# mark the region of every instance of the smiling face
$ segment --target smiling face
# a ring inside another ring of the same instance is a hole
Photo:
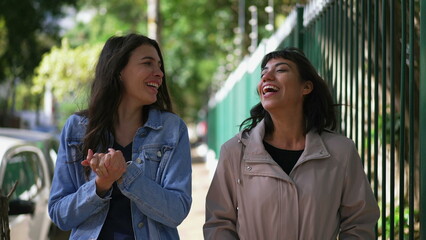
[[[157,101],[157,97],[158,89],[161,85],[164,74],[161,69],[162,62],[155,48],[150,45],[146,44],[140,46],[133,51],[130,56],[127,64],[121,72],[121,77],[124,86],[123,101],[130,101],[139,106],[143,106],[151,104]]]
[[[271,58],[266,64],[262,70],[261,75],[261,80],[258,85],[258,91],[262,105],[270,114],[277,110],[281,112],[283,110],[288,113],[302,112],[303,108],[303,97],[312,91],[312,82],[308,81],[302,81],[296,64],[289,60],[282,58]]]

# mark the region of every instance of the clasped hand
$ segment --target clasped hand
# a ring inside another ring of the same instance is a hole
[[[126,170],[127,165],[125,161],[124,157],[121,151],[109,148],[107,153],[95,153],[89,148],[87,158],[80,163],[84,166],[90,166],[91,170],[95,172],[97,176],[96,179],[97,192],[101,194],[107,192],[111,188],[113,183],[122,177],[123,174]]]

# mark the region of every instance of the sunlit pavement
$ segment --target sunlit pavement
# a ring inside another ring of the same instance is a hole
[[[210,184],[211,178],[208,170],[204,162],[194,162],[192,166],[193,173],[192,176],[192,193],[193,201],[192,206],[190,212],[188,216],[178,228],[180,237],[180,239],[185,240],[203,240],[202,227],[205,220],[205,199],[208,188]]]

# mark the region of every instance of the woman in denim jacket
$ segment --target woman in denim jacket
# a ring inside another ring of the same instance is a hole
[[[179,239],[177,227],[185,218],[189,212],[192,200],[191,195],[191,164],[190,147],[186,124],[172,112],[171,102],[167,88],[162,55],[157,42],[142,35],[130,34],[122,37],[111,37],[106,43],[100,55],[91,91],[88,108],[71,116],[63,128],[49,203],[49,214],[55,224],[63,230],[72,230],[70,239]]]

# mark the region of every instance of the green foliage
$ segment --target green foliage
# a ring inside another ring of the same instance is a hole
[[[408,239],[409,237],[409,219],[410,215],[409,208],[405,207],[403,211],[403,219],[400,218],[400,206],[396,206],[394,210],[394,223],[391,222],[390,218],[390,214],[386,214],[386,236],[397,236],[399,235],[400,225],[402,225],[404,230],[404,239]],[[377,224],[379,232],[379,236],[383,236],[382,229],[382,216],[381,216]],[[415,222],[418,222],[419,217],[419,210],[415,208],[414,213]],[[419,235],[419,231],[418,226],[415,226],[415,231],[414,235],[417,236]],[[391,224],[393,224],[394,228],[394,232],[392,234],[391,231]],[[379,203],[379,206],[381,206],[381,203]]]
[[[209,87],[215,71],[221,63],[221,59],[225,59],[228,49],[232,49],[233,33],[235,24],[229,25],[225,24],[235,20],[231,1],[222,1],[222,3],[204,0],[202,1],[188,1],[178,4],[170,2],[162,2],[163,27],[162,31],[164,55],[165,55],[165,65],[168,76],[170,89],[175,101],[177,111],[189,121],[194,121],[198,114],[198,110],[207,102],[209,95]],[[211,13],[210,9],[217,9]],[[191,12],[186,10],[191,8]]]
[[[39,63],[43,54],[49,50],[53,45],[57,43],[59,34],[58,20],[62,15],[62,8],[65,4],[73,6],[77,0],[0,0],[0,84],[5,83],[9,88],[6,95],[0,96],[0,126],[5,125],[9,116],[14,113],[15,106],[32,108],[39,103],[39,96],[34,96],[25,90],[31,80],[34,69]],[[16,92],[17,84],[22,84],[24,88],[20,87],[18,92]],[[17,105],[11,105],[14,101]]]
[[[100,44],[90,45],[86,44],[73,48],[70,47],[67,39],[63,39],[61,47],[53,47],[49,53],[45,54],[39,66],[36,71],[33,81],[32,92],[35,94],[42,94],[46,87],[51,88],[57,101],[61,102],[65,99],[78,97],[82,90],[88,87],[90,82],[93,77],[95,65],[102,45]]]
[[[85,99],[82,95],[78,98],[75,98],[69,101],[65,101],[61,102],[58,104],[58,108],[57,125],[58,129],[62,129],[68,117],[77,111],[84,110],[87,106],[85,101]]]
[[[146,23],[136,20],[129,22],[124,22],[110,14],[102,13],[107,10],[94,9],[92,13],[93,17],[88,24],[83,22],[77,22],[76,26],[68,32],[63,36],[70,40],[70,46],[75,47],[84,44],[88,44],[105,43],[108,38],[114,35],[120,35],[125,34],[131,32],[146,32]]]
[[[248,37],[252,27],[248,24],[251,15],[248,8],[251,4],[257,6],[258,12],[258,22],[259,40],[270,36],[271,32],[266,31],[265,26],[268,22],[268,16],[264,9],[268,2],[263,0],[251,1],[246,1],[245,20],[245,36],[240,44],[235,43],[238,24],[238,1],[224,0],[215,1],[203,0],[190,0],[177,3],[173,1],[161,1],[161,13],[163,17],[162,40],[165,57],[165,65],[170,81],[170,88],[175,100],[177,111],[189,121],[197,120],[199,110],[206,105],[211,93],[216,90],[211,85],[216,82],[223,83],[227,75],[235,69],[242,56],[248,54],[248,48],[250,41]],[[288,1],[275,1],[275,9],[289,6]],[[288,14],[287,10],[275,12],[276,16]],[[217,74],[219,67],[226,68],[224,74]],[[239,48],[243,52],[238,55]],[[291,10],[295,4],[291,4]]]
[[[119,35],[133,32],[146,33],[147,26],[146,21],[147,9],[145,0],[127,0],[123,1],[119,0],[113,0],[109,1],[101,0],[91,0],[85,1],[79,0],[78,5],[81,13],[83,13],[92,17],[89,22],[76,21],[76,26],[64,35],[70,40],[70,45],[74,47],[88,43],[104,43],[107,39],[113,35]]]
[[[6,50],[7,44],[7,34],[6,23],[4,17],[0,17],[0,56],[3,56]]]
[[[259,26],[259,40],[272,34],[264,28],[268,20],[268,16],[264,10],[268,1],[256,0],[246,2],[245,23],[246,34],[241,45],[235,45],[235,30],[238,26],[238,1],[228,0],[211,1],[207,0],[187,0],[185,1],[160,1],[160,12],[161,44],[165,60],[165,66],[168,83],[176,112],[189,122],[196,121],[200,110],[206,105],[212,91],[212,82],[217,82],[216,87],[225,80],[227,74],[234,70],[239,60],[248,53],[250,26],[248,22],[250,15],[248,8],[252,4],[258,6]],[[143,0],[81,0],[77,2],[78,12],[92,15],[89,22],[76,22],[75,26],[63,35],[68,41],[63,41],[61,47],[55,47],[45,56],[36,71],[36,75],[33,81],[32,93],[39,94],[47,87],[52,87],[56,98],[60,101],[64,99],[83,99],[74,93],[87,86],[93,72],[89,67],[97,55],[94,49],[98,49],[110,36],[136,32],[147,35],[147,1]],[[275,1],[276,18],[287,14],[294,6],[294,1]],[[226,71],[221,74],[217,74],[219,67],[227,65]],[[235,49],[243,49],[242,55],[235,55]]]
[[[25,82],[17,85],[16,90],[16,95],[21,97],[16,98],[15,107],[16,109],[35,110],[37,109],[37,106],[40,106],[41,100],[41,94],[32,94],[31,89],[31,83],[27,83]]]
[[[199,111],[207,102],[212,90],[210,85],[214,81],[222,82],[226,79],[215,77],[218,68],[228,64],[228,70],[224,76],[234,70],[237,61],[248,52],[247,48],[250,44],[248,36],[250,29],[248,22],[250,15],[248,8],[252,4],[258,6],[259,26],[259,38],[268,37],[271,33],[264,28],[267,22],[268,17],[264,10],[268,1],[246,1],[246,36],[243,41],[243,47],[235,45],[235,30],[238,26],[238,1],[228,0],[211,1],[207,0],[188,0],[186,1],[160,1],[160,12],[161,44],[165,60],[165,65],[169,88],[171,93],[176,111],[188,121],[196,121]],[[90,10],[95,14],[89,23],[79,23],[65,35],[69,40],[72,47],[78,46],[84,43],[94,43],[103,42],[112,35],[136,32],[147,34],[147,2],[142,0],[91,0],[87,1],[79,1],[79,8],[85,11]],[[295,5],[290,1],[275,1],[275,9],[280,9],[280,13],[287,14],[288,10],[283,8]],[[243,49],[242,55],[232,57],[233,64],[229,65],[230,60],[226,60],[238,47]]]
[[[395,113],[395,117],[394,122],[395,122],[394,126],[391,126],[391,116],[389,112],[390,112],[389,110],[386,114],[385,119],[386,123],[385,130],[386,144],[390,144],[391,135],[395,136],[394,137],[394,141],[398,144],[400,137],[400,124],[401,122],[400,117],[401,117],[400,113]],[[380,135],[379,135],[382,139],[383,137],[383,115],[379,115],[378,122],[378,131]],[[375,135],[371,136],[374,137],[374,136]]]
[[[49,49],[57,38],[57,34],[59,29],[57,25],[57,17],[61,16],[61,7],[65,4],[74,4],[76,0],[52,0],[48,1],[42,0],[22,0],[18,1],[10,0],[2,0],[0,3],[0,46],[2,50],[0,54],[0,82],[7,79],[18,78],[24,80],[28,79],[39,62],[43,53]]]

